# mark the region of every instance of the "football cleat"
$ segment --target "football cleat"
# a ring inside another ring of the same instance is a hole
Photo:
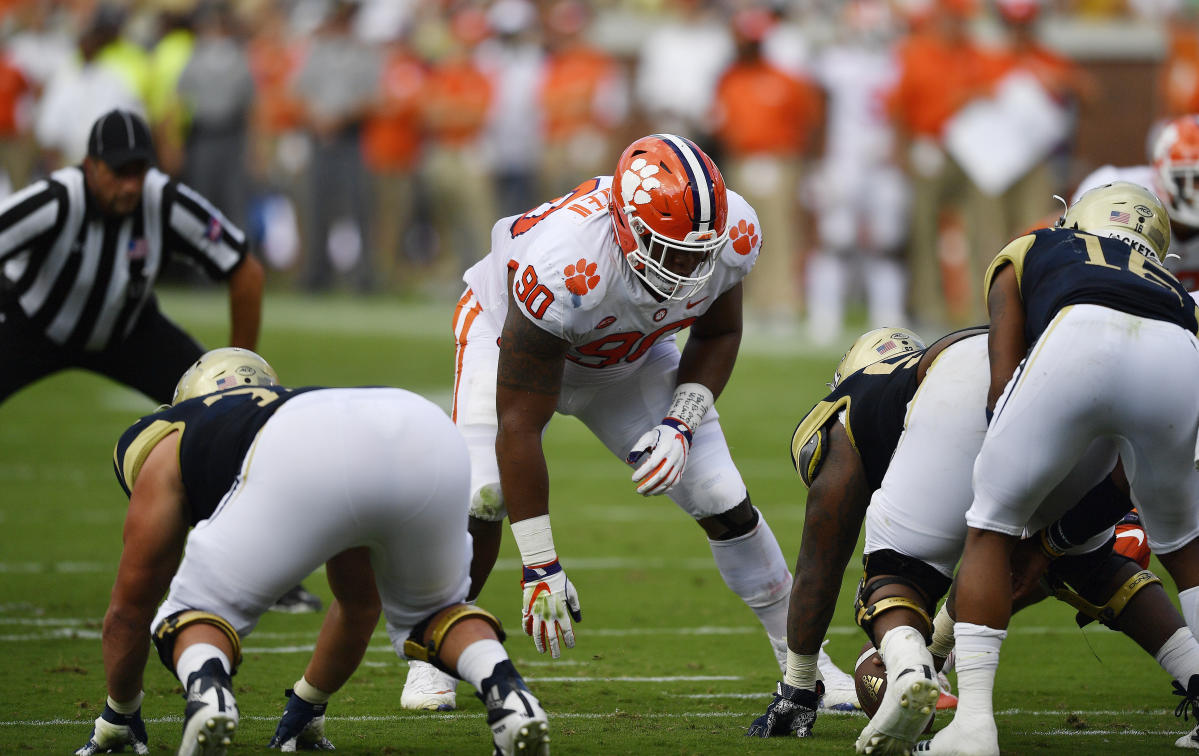
[[[418,710],[451,711],[456,708],[456,689],[458,680],[426,662],[410,659],[408,673],[401,696],[401,707],[405,709]]]
[[[301,585],[297,585],[289,590],[272,605],[268,610],[284,613],[302,613],[319,612],[323,605],[321,599],[307,590]]]
[[[968,725],[957,717],[931,739],[921,741],[912,749],[912,753],[943,754],[955,756],[999,756],[998,735],[993,719],[982,717],[972,719]]]
[[[952,691],[952,686],[947,675],[943,671],[937,673],[937,683],[940,695],[935,708],[939,711],[944,710],[956,709],[958,702],[958,698]]]
[[[821,710],[850,712],[862,710],[856,688],[854,678],[840,669],[825,652],[824,646],[828,641],[822,643],[818,657],[818,667],[824,682],[825,690],[820,706]]]
[[[208,661],[188,677],[185,695],[187,703],[185,708],[183,734],[177,756],[224,756],[230,745],[239,720],[239,713],[231,687],[231,682],[220,661],[214,658]]]
[[[1175,743],[1175,747],[1187,749],[1199,749],[1199,727],[1196,727],[1195,729],[1177,739]]]
[[[482,682],[483,693],[479,695],[488,710],[487,720],[493,734],[495,756],[513,756],[517,754],[528,754],[532,756],[548,756],[550,740],[547,715],[508,659],[496,665],[491,675]]]
[[[867,754],[909,754],[918,737],[932,719],[940,693],[935,674],[930,667],[923,665],[904,669],[894,676],[889,673],[885,692],[879,708],[863,729],[855,744],[856,753]]]

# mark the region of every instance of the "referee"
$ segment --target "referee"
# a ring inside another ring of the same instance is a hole
[[[64,369],[85,368],[138,390],[160,404],[169,404],[178,378],[205,352],[198,342],[160,312],[153,288],[170,255],[196,265],[211,278],[228,282],[231,319],[230,345],[255,350],[260,327],[264,274],[261,264],[247,252],[245,235],[204,197],[153,167],[155,154],[148,126],[140,116],[128,110],[112,110],[101,116],[91,127],[83,165],[65,167],[0,202],[0,355],[4,355],[0,378],[0,403],[25,386]],[[299,611],[319,609],[319,599],[296,587],[278,608]]]

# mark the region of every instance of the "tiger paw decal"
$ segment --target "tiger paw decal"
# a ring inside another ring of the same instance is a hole
[[[738,224],[730,229],[729,238],[732,243],[734,251],[741,255],[747,255],[760,244],[760,238],[754,224],[742,219]]]
[[[652,200],[649,192],[661,186],[660,180],[652,177],[659,171],[659,166],[650,164],[643,158],[636,158],[620,178],[620,190],[623,201],[627,204],[631,203],[637,205],[648,204]]]
[[[594,289],[600,281],[600,277],[597,273],[597,264],[593,262],[590,263],[584,259],[579,259],[576,263],[567,265],[564,271],[566,289],[574,296],[582,296]]]

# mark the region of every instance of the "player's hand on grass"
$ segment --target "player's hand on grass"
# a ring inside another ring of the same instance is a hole
[[[823,683],[818,681],[814,690],[809,690],[790,686],[780,680],[773,698],[767,709],[766,713],[755,719],[745,735],[764,738],[784,736],[792,734],[798,737],[811,736],[821,697],[824,691]]]
[[[108,700],[102,713],[95,721],[92,732],[87,743],[75,752],[76,756],[92,756],[98,753],[109,753],[122,752],[128,747],[135,753],[140,755],[149,754],[147,731],[141,716],[140,704],[142,695],[138,696],[136,710],[131,714],[119,714],[112,706],[112,699]]]
[[[532,636],[537,650],[542,654],[549,648],[552,658],[558,658],[561,652],[560,644],[572,649],[575,645],[572,621],[581,621],[581,611],[578,594],[559,562],[555,560],[547,564],[524,567],[522,584],[523,592],[522,625],[526,633]]]
[[[289,699],[287,705],[275,732],[268,744],[269,748],[280,748],[283,752],[301,751],[331,751],[336,749],[324,735],[324,714],[328,704],[315,704],[307,701],[290,689],[285,692]]]
[[[637,484],[637,492],[647,496],[666,493],[679,481],[685,467],[692,437],[692,430],[684,424],[672,418],[668,418],[641,436],[634,445],[626,460],[629,464],[638,465],[632,476],[632,481]]]

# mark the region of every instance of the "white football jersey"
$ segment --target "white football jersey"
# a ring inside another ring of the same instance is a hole
[[[1104,165],[1089,174],[1079,185],[1071,199],[1072,206],[1085,191],[1117,181],[1126,181],[1138,184],[1157,194],[1155,174],[1151,166],[1145,165],[1122,167]],[[1165,265],[1187,289],[1193,291],[1199,289],[1199,233],[1186,240],[1173,238]],[[1177,254],[1177,259],[1171,257]]]
[[[755,212],[741,196],[728,190],[728,224],[731,238],[717,254],[716,269],[706,285],[691,297],[681,300],[658,301],[633,273],[617,243],[608,209],[611,176],[588,179],[571,193],[541,205],[524,214],[501,219],[493,226],[490,254],[465,272],[464,279],[483,307],[483,316],[492,320],[497,332],[501,331],[508,307],[507,276],[513,270],[513,298],[521,313],[543,329],[569,343],[567,377],[609,380],[639,368],[639,361],[655,343],[673,339],[678,332],[690,326],[721,295],[737,284],[751,269],[761,248],[762,232]]]

